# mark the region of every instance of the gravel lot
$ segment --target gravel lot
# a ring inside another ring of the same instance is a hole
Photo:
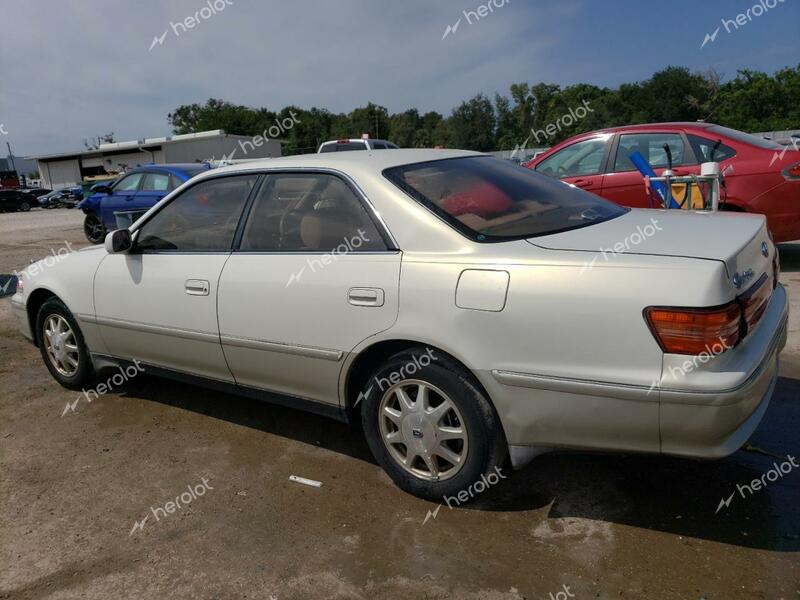
[[[80,400],[74,412],[61,413],[78,396],[52,381],[35,349],[18,334],[8,301],[0,301],[0,576],[0,598],[260,598],[340,598],[515,599],[522,598],[785,599],[800,600],[800,473],[793,471],[745,499],[736,494],[730,506],[715,514],[720,500],[800,451],[800,244],[781,247],[793,314],[778,387],[770,410],[748,448],[722,461],[705,462],[654,457],[575,454],[545,455],[520,472],[505,471],[508,479],[465,508],[443,508],[424,524],[425,516],[437,506],[397,490],[372,459],[360,431],[326,419],[144,375],[90,403]],[[62,209],[0,215],[0,273],[8,273],[67,244],[84,246],[80,212]],[[179,508],[156,519],[151,511],[184,494]],[[325,482],[319,490],[288,481],[292,473]],[[140,530],[133,527],[150,514]]]

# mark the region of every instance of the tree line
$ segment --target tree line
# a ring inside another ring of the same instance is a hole
[[[734,78],[723,82],[721,74],[715,71],[693,72],[684,67],[668,66],[643,81],[622,84],[616,89],[581,83],[567,86],[545,83],[516,83],[511,85],[508,95],[497,94],[491,98],[482,93],[461,103],[446,116],[435,111],[421,112],[415,108],[392,114],[384,107],[371,102],[348,113],[333,113],[323,108],[288,106],[276,111],[265,108],[253,108],[211,98],[204,104],[181,105],[167,116],[175,135],[223,128],[227,133],[249,136],[262,134],[278,123],[293,123],[290,127],[280,129],[284,155],[314,152],[324,140],[357,137],[366,132],[373,138],[388,139],[402,147],[444,147],[488,151],[528,147],[550,146],[578,133],[614,126],[653,122],[703,120],[745,131],[771,131],[800,127],[800,70],[799,66],[781,69],[772,74],[748,70],[740,70]]]

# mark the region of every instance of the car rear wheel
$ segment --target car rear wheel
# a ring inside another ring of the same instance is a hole
[[[400,353],[387,360],[370,378],[359,396],[362,400],[362,423],[367,441],[377,461],[400,488],[417,496],[433,500],[454,496],[480,481],[486,482],[486,476],[499,471],[506,456],[506,444],[499,420],[492,406],[471,375],[451,360],[433,356],[435,351],[419,348]]]
[[[37,337],[41,354],[46,366],[54,378],[64,387],[71,389],[80,389],[92,380],[94,373],[88,350],[81,331],[73,315],[58,298],[50,298],[42,304],[37,316]]]
[[[91,243],[96,244],[103,242],[106,235],[106,230],[102,222],[97,215],[92,213],[87,215],[84,221],[84,232],[86,237]]]

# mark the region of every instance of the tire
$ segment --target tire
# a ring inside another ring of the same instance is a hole
[[[419,347],[395,354],[375,371],[360,394],[362,423],[366,439],[376,460],[398,487],[418,497],[436,501],[455,496],[482,480],[486,488],[486,478],[494,472],[496,482],[503,478],[499,470],[506,458],[507,446],[499,419],[493,407],[471,374],[449,358],[437,356],[435,350]],[[402,394],[398,390],[405,392],[405,397],[413,401],[413,406],[402,402]],[[420,412],[419,393],[425,394],[422,406],[426,411]],[[383,441],[390,437],[394,442]]]
[[[68,389],[79,390],[93,382],[94,372],[89,353],[81,331],[71,312],[58,298],[53,297],[44,302],[37,315],[36,324],[36,334],[42,359],[53,377],[59,384]],[[53,335],[59,335],[55,340]]]
[[[31,207],[29,203],[24,201],[19,205],[19,207],[20,211],[25,212],[26,212],[30,211]]]
[[[107,233],[104,225],[97,215],[93,213],[88,213],[84,221],[84,233],[88,241],[95,245],[103,242]]]

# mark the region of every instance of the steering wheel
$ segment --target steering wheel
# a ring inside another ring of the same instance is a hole
[[[566,168],[562,165],[557,166],[557,174],[559,178],[563,176],[567,176],[567,172]]]

